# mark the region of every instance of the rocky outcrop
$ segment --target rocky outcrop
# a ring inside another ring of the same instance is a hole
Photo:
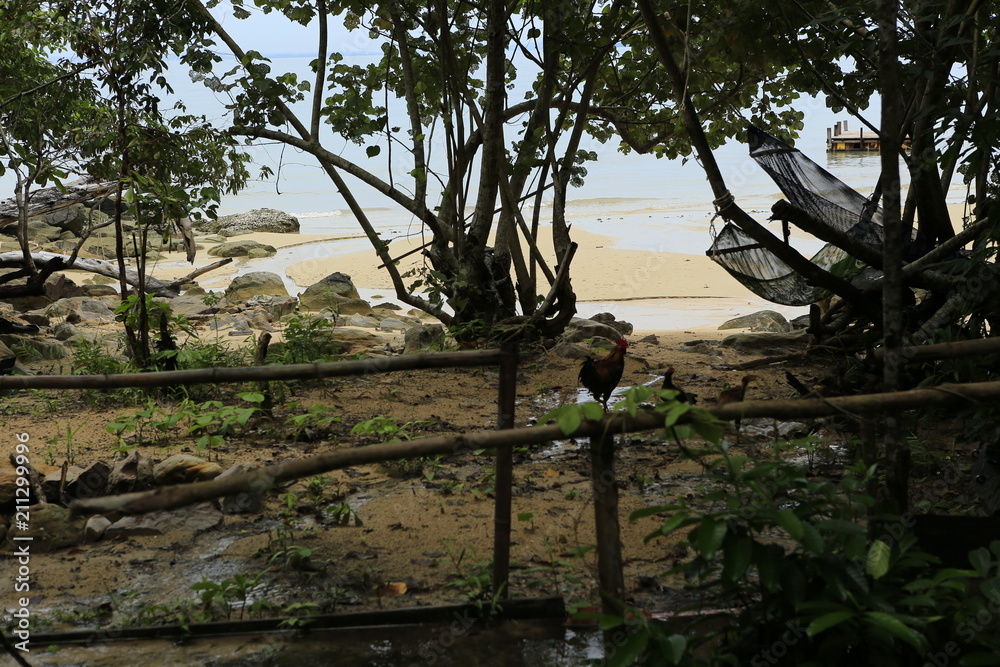
[[[253,240],[248,239],[244,240],[222,243],[209,249],[208,254],[213,256],[222,257],[246,257],[255,258],[272,256],[276,253],[276,249],[272,246],[260,243]]]
[[[349,303],[349,300],[359,300],[359,294],[349,275],[339,272],[335,272],[308,287],[299,296],[302,307],[311,310],[321,310],[325,308],[335,308]],[[357,308],[352,308],[351,312],[360,312]],[[341,314],[351,314],[341,310]],[[370,313],[371,308],[365,303]],[[361,314],[368,314],[368,312],[361,312]]]
[[[573,318],[567,327],[561,339],[571,343],[579,342],[590,338],[601,337],[612,341],[617,338],[621,337],[620,332],[612,326],[589,319]]]
[[[720,346],[730,348],[741,354],[766,355],[792,354],[804,351],[813,341],[813,337],[804,330],[791,333],[744,333],[732,334],[721,341]]]
[[[227,300],[231,303],[241,302],[259,295],[281,296],[285,297],[289,296],[281,276],[271,272],[259,271],[244,274],[233,279],[225,293]]]
[[[428,325],[422,325],[414,326],[406,330],[404,337],[404,347],[403,354],[410,354],[425,351],[435,346],[439,349],[444,340],[445,333],[443,325],[426,324]]]
[[[300,229],[298,219],[284,212],[268,208],[250,210],[244,213],[219,217],[217,220],[206,220],[195,224],[195,230],[220,235],[228,237],[257,232],[298,233]]]
[[[739,329],[747,328],[754,332],[762,332],[787,333],[791,328],[786,318],[778,312],[771,310],[765,310],[728,320],[718,327],[719,330]]]

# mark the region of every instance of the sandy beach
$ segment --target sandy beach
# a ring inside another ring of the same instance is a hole
[[[726,320],[763,309],[774,309],[790,318],[805,314],[806,308],[782,306],[765,301],[748,290],[705,255],[616,248],[617,238],[574,229],[571,236],[579,245],[571,270],[571,278],[581,317],[608,311],[644,330],[713,329]],[[394,292],[387,272],[378,268],[380,261],[373,249],[338,251],[338,247],[357,248],[363,236],[307,234],[254,233],[234,238],[249,238],[276,248],[280,252],[275,258],[250,260],[238,257],[232,264],[199,277],[198,283],[208,290],[223,290],[235,275],[258,270],[269,270],[284,274],[290,294],[296,294],[333,272],[341,272],[350,276],[364,298],[393,299]],[[151,274],[162,279],[173,279],[191,272],[193,267],[185,262],[181,253],[169,253],[156,263]],[[390,255],[399,257],[420,246],[426,239],[414,237],[390,243]],[[427,260],[417,251],[398,262],[401,274],[420,266]],[[552,267],[556,263],[550,235],[543,234],[539,249]],[[205,244],[193,266],[203,266],[215,260],[206,253],[213,244]],[[952,204],[948,207],[959,229],[964,209],[963,204]],[[710,241],[706,228],[706,248]]]

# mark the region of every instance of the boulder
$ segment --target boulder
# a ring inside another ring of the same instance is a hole
[[[116,463],[107,480],[106,493],[112,495],[137,491],[143,491],[153,487],[153,464],[151,459],[143,455],[139,451],[133,449],[126,458]]]
[[[766,332],[783,333],[788,332],[791,328],[786,318],[778,312],[770,310],[764,310],[729,320],[718,327],[719,330],[740,329],[747,328],[755,332]]]
[[[559,341],[552,351],[558,356],[564,358],[581,360],[592,356],[588,350],[579,344]]]
[[[364,328],[377,328],[380,322],[375,318],[355,313],[348,316],[345,322],[346,325]]]
[[[162,511],[150,512],[144,515],[123,517],[107,528],[104,535],[109,538],[150,535],[162,535],[181,531],[200,532],[217,527],[224,519],[223,514],[210,502],[204,502],[171,511]]]
[[[573,318],[567,326],[561,340],[572,343],[599,336],[611,340],[621,337],[621,334],[614,328],[608,325],[589,319]]]
[[[257,232],[299,233],[299,221],[294,217],[284,212],[268,208],[249,210],[248,212],[220,217],[216,220],[205,220],[197,222],[194,226],[196,230],[228,237]]]
[[[243,274],[233,279],[225,293],[226,298],[230,303],[241,302],[258,295],[289,296],[281,276],[272,272],[259,271]]]
[[[359,294],[349,275],[339,272],[335,272],[308,287],[299,296],[302,306],[310,310],[321,310],[325,308],[336,307],[348,299],[360,299]]]
[[[105,461],[97,460],[86,468],[68,465],[63,485],[62,469],[47,474],[42,483],[42,488],[48,500],[58,500],[66,504],[75,499],[82,499],[98,497],[104,494],[112,468],[111,464]]]
[[[213,479],[222,473],[222,468],[216,463],[207,461],[195,456],[183,454],[176,454],[155,465],[153,469],[153,481],[160,486],[208,480]]]
[[[268,489],[268,481],[262,478],[256,486],[235,494],[223,497],[221,503],[223,514],[232,514],[255,513],[261,511],[265,494]],[[221,474],[217,479],[221,479],[250,472],[255,470],[255,465],[248,463],[239,463],[234,465]]]
[[[52,360],[61,359],[71,355],[71,350],[63,343],[57,340],[30,335],[8,334],[0,334],[0,341],[9,348],[27,351],[29,355],[33,353],[38,358]]]
[[[290,296],[260,295],[256,295],[246,300],[245,304],[248,308],[259,309],[267,313],[271,321],[279,320],[284,317],[293,313],[298,305],[298,298]]]
[[[7,536],[7,550],[13,549],[17,545],[26,543],[12,541],[11,537],[31,537],[31,553],[44,553],[67,547],[78,545],[83,542],[86,517],[71,515],[68,509],[54,504],[42,503],[27,507],[27,511],[29,515],[28,530],[24,531],[11,529]]]
[[[68,317],[71,312],[76,311],[82,320],[114,321],[115,317],[113,309],[103,300],[108,297],[93,298],[93,297],[75,296],[58,300],[47,307],[43,312],[51,319]]]
[[[276,254],[276,249],[272,246],[260,243],[253,240],[247,239],[244,240],[222,243],[209,249],[208,254],[213,256],[222,257],[247,257],[257,251],[253,256],[258,257],[266,257]]]
[[[45,223],[71,233],[76,237],[80,237],[86,227],[99,225],[107,221],[109,217],[100,211],[88,209],[83,204],[75,204],[52,210],[44,216]]]
[[[385,331],[404,331],[410,328],[410,325],[397,318],[385,318],[379,323],[379,328]]]
[[[27,228],[28,238],[36,243],[40,243],[58,240],[63,230],[48,224],[45,220],[36,218],[28,221]]]
[[[593,316],[589,319],[609,326],[615,329],[619,334],[623,336],[631,334],[634,329],[633,324],[623,321],[618,321],[612,313],[608,312],[603,312]]]
[[[91,516],[87,521],[84,530],[84,541],[89,543],[98,541],[102,538],[106,531],[112,524],[110,520],[103,516]]]
[[[404,347],[403,354],[410,354],[424,351],[434,346],[440,347],[444,343],[445,331],[443,325],[430,324],[411,327],[407,329],[404,335]]]
[[[720,346],[730,348],[742,354],[774,355],[800,353],[813,342],[813,337],[804,330],[800,330],[792,333],[739,333],[728,336],[721,341]]]

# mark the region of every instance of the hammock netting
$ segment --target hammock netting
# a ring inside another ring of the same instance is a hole
[[[854,238],[877,250],[882,249],[881,211],[867,199],[795,149],[758,128],[749,127],[750,155],[769,175],[792,205],[811,214],[813,218]],[[800,306],[814,303],[830,296],[830,292],[813,286],[781,260],[732,223],[727,223],[716,237],[707,254],[747,288],[768,301],[789,306]],[[836,275],[849,279],[864,268],[863,264],[833,244],[827,244],[809,261]]]

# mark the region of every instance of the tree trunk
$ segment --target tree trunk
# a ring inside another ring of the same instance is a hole
[[[903,244],[900,197],[899,152],[902,142],[901,130],[903,114],[899,78],[897,39],[898,0],[880,0],[878,10],[880,42],[879,55],[880,88],[882,99],[882,114],[880,135],[883,194],[883,217],[884,235],[883,258],[884,283],[883,288],[883,391],[892,392],[898,390],[903,361],[901,350],[903,326],[902,317],[902,248]],[[886,468],[886,499],[892,512],[905,513],[908,506],[908,479],[910,463],[910,451],[903,431],[900,411],[890,410],[885,413]]]

